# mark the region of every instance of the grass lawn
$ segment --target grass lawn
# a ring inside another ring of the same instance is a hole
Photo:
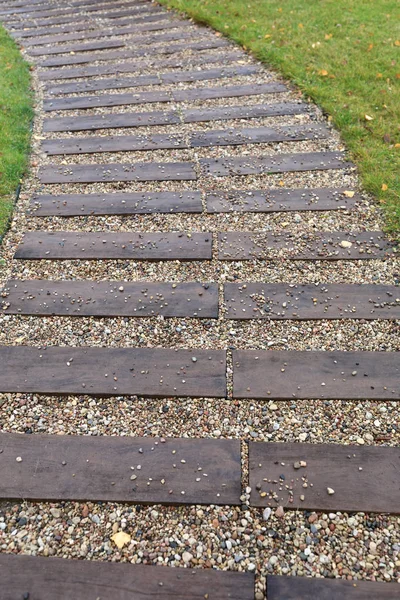
[[[396,0],[159,0],[161,4],[183,11],[199,22],[206,23],[241,44],[259,59],[264,61],[292,80],[303,92],[305,96],[315,101],[332,120],[341,133],[359,170],[364,186],[385,208],[388,231],[400,232],[400,3]]]
[[[22,58],[17,46],[0,25],[0,240],[6,229],[12,210],[17,188],[26,167],[30,143],[30,124],[33,117],[33,98],[30,88],[30,75],[29,66]]]

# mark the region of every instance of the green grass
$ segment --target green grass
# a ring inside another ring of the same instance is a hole
[[[365,189],[375,197],[385,210],[388,231],[400,232],[400,3],[396,0],[159,0],[162,4],[185,12],[197,21],[208,24],[242,45],[257,57],[293,81],[305,95],[320,106],[340,131],[353,159],[358,167]]]
[[[0,25],[0,240],[6,229],[12,212],[16,191],[27,164],[30,142],[30,126],[33,116],[33,97],[30,87],[30,73],[28,63],[24,61],[17,46],[4,29]]]

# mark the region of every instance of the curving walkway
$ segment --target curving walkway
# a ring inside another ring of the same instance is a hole
[[[158,598],[193,598],[295,600],[310,598],[397,599],[400,577],[399,478],[399,267],[394,243],[384,235],[380,211],[360,187],[356,172],[338,136],[318,109],[232,42],[147,0],[72,0],[1,1],[0,18],[32,65],[37,102],[31,164],[3,250],[0,344],[0,557],[2,598]]]

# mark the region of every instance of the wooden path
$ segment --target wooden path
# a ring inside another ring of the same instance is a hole
[[[400,318],[400,292],[397,285],[332,281],[324,274],[327,267],[362,268],[373,260],[377,270],[396,260],[397,246],[377,227],[350,217],[363,207],[364,195],[354,185],[354,167],[328,126],[309,105],[291,95],[287,85],[269,76],[237,46],[147,0],[3,0],[0,4],[0,19],[35,67],[35,77],[44,99],[39,105],[39,158],[26,215],[27,226],[15,250],[11,274],[1,290],[1,312],[11,319],[45,319],[60,318],[79,330],[81,319],[125,319],[133,328],[144,319],[162,320],[172,331],[176,318],[197,323],[219,322],[223,327],[279,321],[288,328],[301,321],[390,323]],[[0,500],[125,502],[137,504],[244,506],[262,510],[281,506],[288,510],[400,513],[400,449],[386,445],[352,446],[329,443],[269,442],[201,437],[62,436],[43,433],[22,435],[4,430],[0,434]],[[13,341],[0,347],[0,393],[116,397],[187,400],[202,398],[250,401],[261,406],[267,401],[319,400],[400,401],[400,362],[396,351],[341,351],[282,349],[241,346],[151,345],[134,347],[58,345],[44,332],[44,344]],[[0,598],[120,599],[171,598],[250,600],[255,597],[255,574],[206,568],[183,569],[0,554]],[[267,576],[267,600],[339,599],[366,600],[398,598],[398,585],[390,583]],[[46,277],[47,269],[90,269],[89,263],[114,270],[116,264],[133,264],[149,275],[137,278]],[[258,275],[265,266],[295,270],[300,263],[297,280],[271,281]],[[310,265],[319,274],[316,284],[301,280]],[[156,273],[171,264],[179,275],[170,279]],[[38,277],[24,276],[32,264],[38,265]]]

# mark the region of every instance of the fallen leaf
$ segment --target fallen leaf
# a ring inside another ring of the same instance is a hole
[[[383,183],[381,187],[382,192],[383,191],[387,191],[388,187],[387,184]]]
[[[395,46],[400,46],[400,40],[397,40],[394,42]]]
[[[367,114],[364,115],[365,120],[370,121],[374,120],[372,119],[374,118]]]
[[[266,39],[271,37],[271,34],[267,34],[263,37]]]
[[[376,77],[378,78],[382,78],[383,74],[382,76],[382,73],[377,73]]]
[[[304,28],[304,25],[301,23],[299,23],[298,26],[301,30],[302,29]]]
[[[328,75],[328,71],[324,69],[322,69],[318,71],[318,74],[321,76],[326,76]]]
[[[396,143],[394,147],[396,148],[400,148],[400,143]]]
[[[367,50],[369,52],[373,49],[374,45],[373,43],[370,43]]]
[[[279,182],[279,186],[284,186],[284,181],[280,180]]]
[[[123,531],[119,531],[111,537],[112,541],[115,543],[118,548],[118,549],[122,549],[125,545],[131,541],[131,536]]]
[[[344,195],[349,198],[350,198],[354,197],[355,193],[354,191],[344,191],[343,194]]]
[[[325,34],[325,40],[328,40],[332,38],[333,34]]]

